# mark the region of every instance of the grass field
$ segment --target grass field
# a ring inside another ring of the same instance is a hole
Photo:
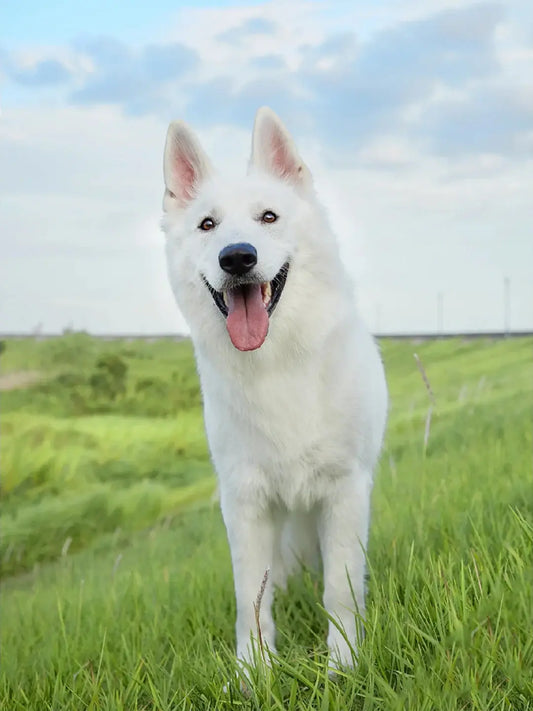
[[[326,619],[320,605],[320,580],[308,572],[293,581],[289,593],[277,596],[275,610],[280,638],[272,670],[248,670],[252,681],[243,689],[236,675],[233,647],[234,602],[229,554],[219,510],[213,496],[215,485],[202,428],[200,396],[189,342],[106,342],[77,334],[50,341],[8,340],[2,356],[2,377],[19,387],[2,391],[2,570],[0,710],[13,711],[240,709],[513,710],[533,709],[533,339],[382,343],[392,402],[386,447],[376,476],[370,542],[366,632],[356,670],[328,678],[325,639]],[[428,396],[413,356],[415,350],[424,364],[436,397],[427,449],[423,448]]]

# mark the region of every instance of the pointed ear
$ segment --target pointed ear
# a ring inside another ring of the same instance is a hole
[[[199,186],[212,172],[210,162],[194,134],[183,121],[174,121],[169,126],[167,134],[164,152],[164,179],[166,188],[163,206],[166,211],[174,206],[184,207],[196,196]]]
[[[299,155],[292,139],[286,128],[276,114],[267,107],[262,107],[257,112],[253,129],[252,150],[250,161],[250,169],[257,169],[289,182],[300,188],[310,188],[312,184],[311,174]]]

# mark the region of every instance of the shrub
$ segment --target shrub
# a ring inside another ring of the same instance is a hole
[[[110,354],[102,356],[97,360],[94,373],[89,377],[89,383],[95,396],[115,400],[119,395],[123,395],[126,391],[126,382],[128,367],[122,358],[116,355]]]

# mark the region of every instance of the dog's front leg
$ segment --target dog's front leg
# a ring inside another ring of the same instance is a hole
[[[266,570],[271,568],[276,530],[274,517],[267,511],[259,509],[256,505],[240,501],[230,500],[221,491],[221,505],[231,552],[236,597],[237,617],[236,623],[237,657],[252,663],[251,634],[255,640],[258,649],[258,632],[254,606],[264,578]],[[261,600],[259,621],[263,646],[275,652],[275,629],[271,611],[273,594],[272,574],[271,571]]]
[[[350,476],[337,480],[331,493],[322,503],[319,514],[319,532],[324,572],[324,607],[335,622],[329,620],[328,645],[334,666],[353,666],[351,647],[356,650],[358,627],[355,612],[364,617],[365,605],[365,555],[368,533],[371,485],[371,473],[357,468]]]

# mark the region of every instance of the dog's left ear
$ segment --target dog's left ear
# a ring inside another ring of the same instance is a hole
[[[277,115],[269,107],[262,107],[257,112],[254,125],[252,143],[252,151],[249,166],[250,170],[261,170],[292,184],[297,188],[304,191],[312,188],[312,178],[309,170],[300,157],[291,136]]]

